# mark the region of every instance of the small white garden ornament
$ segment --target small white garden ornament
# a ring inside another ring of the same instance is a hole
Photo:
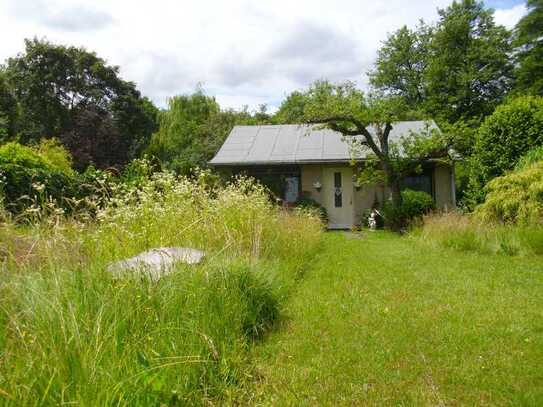
[[[373,231],[377,230],[378,221],[378,217],[381,217],[381,215],[379,211],[375,209],[373,209],[370,214],[368,218],[368,225],[370,230]]]

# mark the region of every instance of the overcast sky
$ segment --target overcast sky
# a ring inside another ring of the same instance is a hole
[[[140,90],[160,106],[165,106],[168,97],[178,94],[192,92],[200,82],[208,94],[215,95],[222,106],[237,108],[248,104],[252,109],[262,103],[268,104],[273,110],[290,91],[304,87],[316,79],[355,80],[363,89],[367,83],[365,72],[371,67],[380,44],[388,34],[403,25],[414,26],[418,20],[436,21],[438,7],[446,7],[450,0],[252,0],[156,0],[152,1],[128,0],[0,0],[0,61],[23,50],[25,38],[37,37],[60,43],[86,47],[120,68],[122,77],[135,82]],[[524,0],[492,0],[485,3],[496,10],[495,17],[499,23],[512,27],[525,12]]]

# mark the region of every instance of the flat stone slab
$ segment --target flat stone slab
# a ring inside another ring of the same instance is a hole
[[[183,263],[192,265],[200,263],[204,256],[204,252],[193,248],[173,247],[165,247],[163,248],[154,248],[130,258],[121,260],[108,265],[107,270],[117,277],[125,277],[131,275],[140,275],[148,277],[152,280],[156,281],[165,275],[170,274],[173,270],[173,266],[177,263]]]

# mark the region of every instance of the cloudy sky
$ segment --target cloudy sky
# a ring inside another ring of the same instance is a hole
[[[0,0],[0,61],[23,50],[23,38],[40,37],[59,43],[83,46],[96,52],[112,64],[119,65],[123,78],[136,82],[140,90],[160,106],[165,106],[168,97],[177,94],[191,92],[200,84],[224,106],[236,108],[247,105],[253,108],[265,102],[273,110],[289,91],[305,87],[315,79],[354,80],[363,88],[367,85],[365,73],[371,66],[381,41],[391,32],[403,25],[414,26],[418,20],[436,21],[438,7],[446,7],[450,0],[306,0],[156,0],[152,1],[130,0]],[[486,4],[496,10],[495,18],[500,23],[512,28],[525,11],[524,0],[487,0]]]

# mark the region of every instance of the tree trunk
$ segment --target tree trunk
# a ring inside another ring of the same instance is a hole
[[[392,204],[394,208],[399,208],[402,202],[400,181],[400,177],[394,172],[389,163],[384,162],[382,167],[385,173],[386,187],[390,189],[391,192]]]
[[[398,208],[401,206],[402,202],[401,189],[400,182],[398,179],[394,179],[390,181],[389,180],[389,185],[388,185],[391,190],[392,203],[394,208]]]
[[[391,195],[392,210],[388,214],[388,219],[385,218],[385,222],[392,231],[401,232],[405,225],[405,220],[401,210],[402,201],[400,177],[395,172],[388,163],[384,163],[383,168],[386,175],[386,187],[390,189]]]

